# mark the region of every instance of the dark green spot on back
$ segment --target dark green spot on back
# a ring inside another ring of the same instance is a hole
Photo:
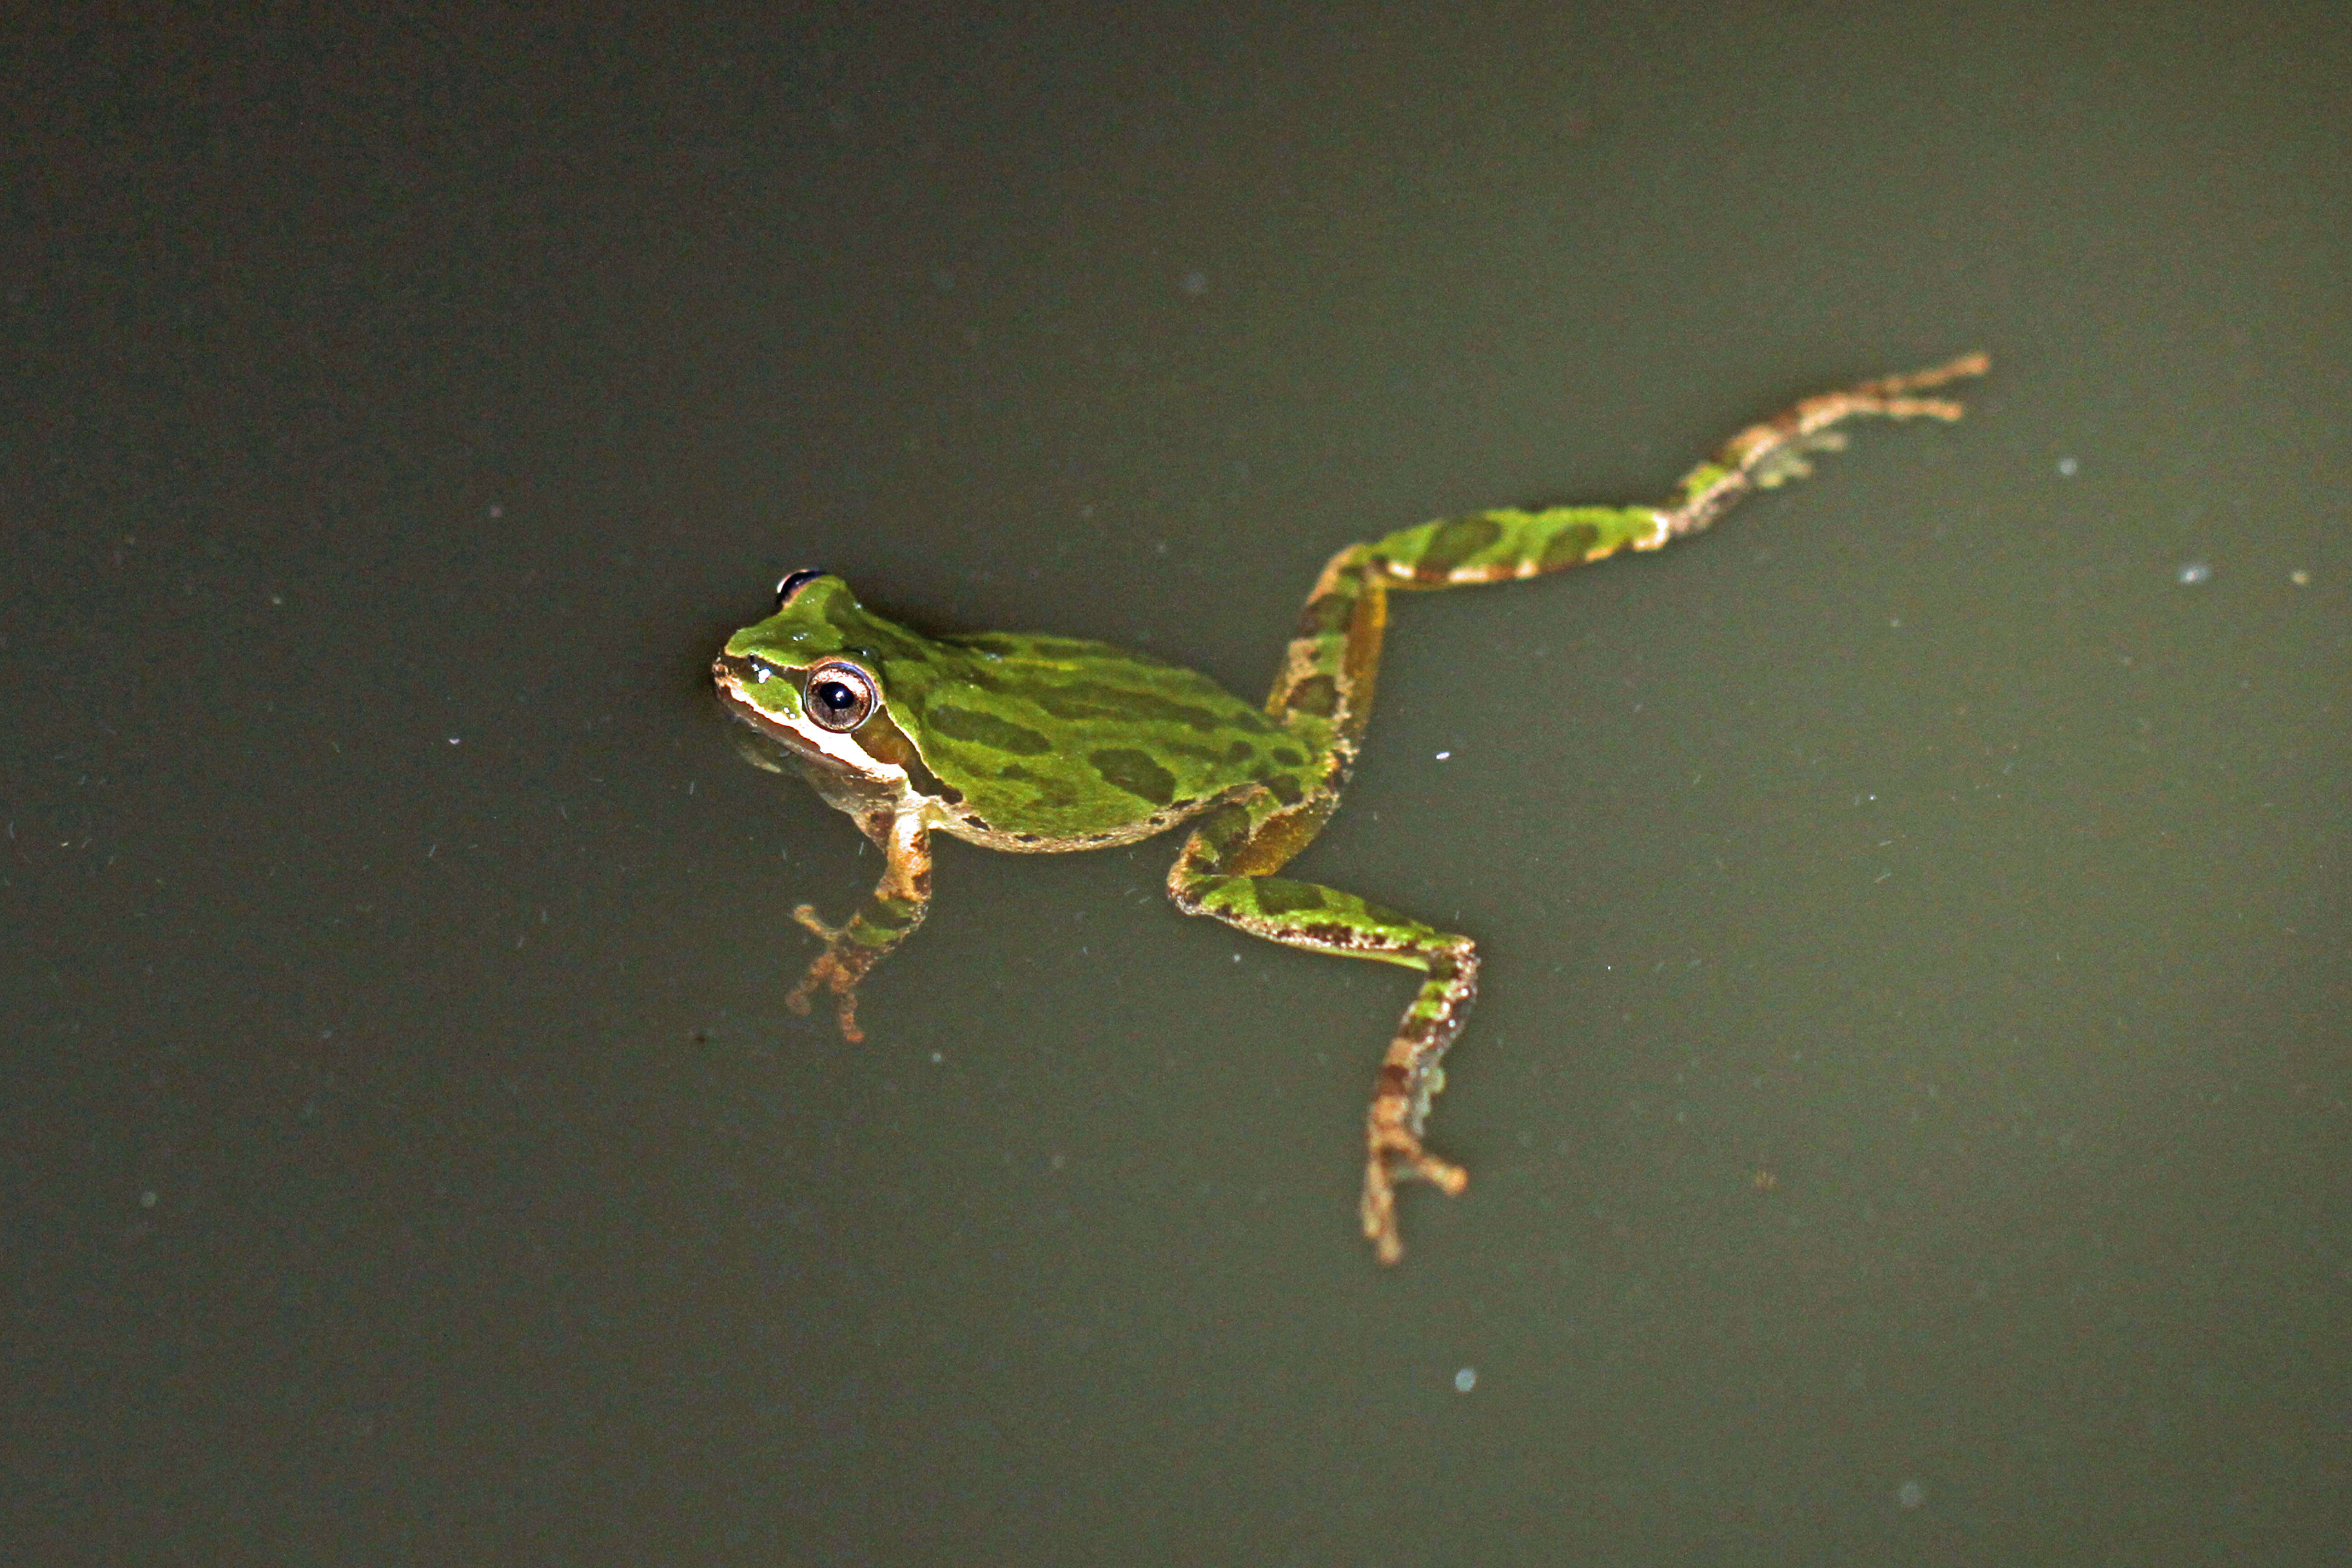
[[[950,739],[1019,755],[1039,755],[1052,750],[1052,742],[1040,733],[992,714],[947,704],[934,703],[926,710],[922,718],[929,730]]]
[[[1171,773],[1143,751],[1122,748],[1106,748],[1089,752],[1087,760],[1107,783],[1155,805],[1166,806],[1173,800],[1177,781]]]

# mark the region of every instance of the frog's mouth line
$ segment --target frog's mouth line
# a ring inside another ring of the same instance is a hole
[[[747,696],[743,688],[754,679],[750,661],[739,656],[722,655],[713,665],[715,685],[726,711],[761,736],[782,745],[797,758],[824,768],[847,771],[880,781],[903,782],[906,771],[897,764],[873,757],[848,734],[830,734],[822,742],[772,717]]]
[[[824,754],[792,727],[772,718],[745,694],[744,687],[751,678],[748,660],[724,656],[713,664],[714,683],[723,708],[731,717],[767,738],[785,745],[799,754],[820,757]]]

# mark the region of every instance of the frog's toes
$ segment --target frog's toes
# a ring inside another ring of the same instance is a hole
[[[1467,1185],[1467,1173],[1462,1168],[1425,1152],[1417,1137],[1400,1127],[1372,1127],[1361,1205],[1363,1233],[1374,1244],[1380,1262],[1392,1265],[1401,1259],[1403,1251],[1395,1210],[1395,1183],[1401,1178],[1419,1176],[1450,1195],[1458,1195]]]
[[[852,1044],[862,1043],[865,1037],[856,1019],[856,986],[860,976],[857,971],[829,951],[815,959],[785,1000],[787,1007],[796,1015],[804,1016],[810,1012],[814,994],[820,988],[829,989],[835,995],[838,1024],[845,1038]]]
[[[831,945],[836,942],[843,934],[843,929],[835,927],[823,921],[811,904],[802,903],[792,910],[792,917],[805,929]]]
[[[1832,428],[1798,435],[1786,445],[1767,453],[1753,468],[1753,480],[1759,489],[1770,489],[1790,481],[1809,477],[1813,471],[1812,454],[1843,451],[1850,443],[1846,433]]]

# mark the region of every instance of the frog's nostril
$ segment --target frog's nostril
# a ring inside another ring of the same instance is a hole
[[[722,672],[733,674],[738,679],[756,683],[763,683],[784,674],[782,668],[758,655],[730,655],[722,658],[719,667]]]

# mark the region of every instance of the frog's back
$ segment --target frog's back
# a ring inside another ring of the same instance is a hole
[[[958,655],[915,671],[912,684],[893,671],[892,700],[932,773],[963,797],[941,826],[946,831],[1000,847],[1056,850],[1124,842],[1160,832],[1240,786],[1296,773],[1307,761],[1300,744],[1264,712],[1196,672],[1108,645],[1044,635],[982,633],[937,639]]]

